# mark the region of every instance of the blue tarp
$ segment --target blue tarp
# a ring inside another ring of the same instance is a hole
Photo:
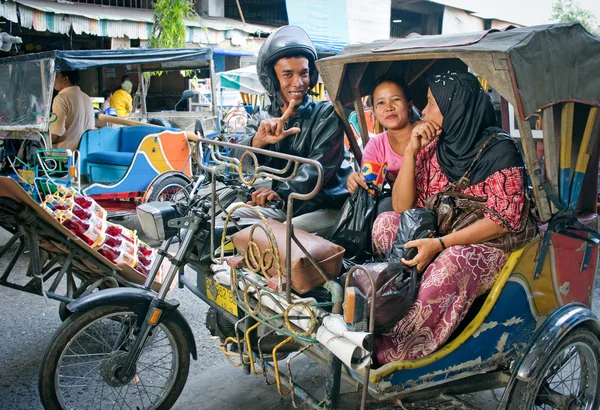
[[[235,56],[256,56],[256,54],[252,52],[246,51],[241,51],[228,49],[214,48],[213,47],[213,52],[216,57],[216,55]]]
[[[346,0],[286,0],[287,12],[289,24],[298,26],[304,29],[312,40],[318,51],[338,53],[341,49],[349,44],[349,37]]]

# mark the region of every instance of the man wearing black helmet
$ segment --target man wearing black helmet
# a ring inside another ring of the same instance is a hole
[[[260,49],[257,64],[259,79],[271,97],[271,105],[255,114],[248,124],[246,137],[238,143],[316,160],[322,164],[324,173],[322,191],[310,201],[296,201],[294,208],[294,227],[324,235],[333,224],[339,209],[348,195],[345,183],[352,168],[344,159],[344,133],[341,121],[330,102],[313,100],[307,93],[318,82],[318,74],[315,63],[317,56],[313,43],[301,28],[293,26],[284,26],[272,33]],[[308,193],[313,189],[317,180],[317,173],[313,166],[301,165],[292,181],[284,183],[274,181],[271,188],[262,188],[255,191],[249,204],[261,207],[261,211],[265,216],[284,221],[286,216],[282,210],[274,210],[266,207],[268,201],[286,200],[291,192]],[[281,170],[285,167],[286,161],[274,158],[262,158],[262,163]],[[252,217],[250,213],[241,209],[236,214],[243,217]],[[240,157],[244,150],[235,150],[234,155]]]

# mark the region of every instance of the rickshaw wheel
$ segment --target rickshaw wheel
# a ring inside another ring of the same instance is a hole
[[[148,202],[159,201],[169,201],[174,202],[175,197],[182,191],[186,198],[188,197],[191,190],[189,182],[181,176],[174,175],[166,178],[160,181],[151,187],[152,191],[148,198]]]
[[[154,329],[136,364],[136,370],[132,377],[125,377],[120,373],[124,356],[135,341],[136,314],[131,309],[121,306],[101,306],[81,313],[74,314],[59,328],[44,355],[38,384],[41,401],[45,409],[54,410],[71,408],[97,410],[111,409],[117,407],[164,410],[171,408],[183,390],[189,372],[190,358],[189,346],[180,325],[167,317]]]
[[[547,359],[545,364],[539,376],[528,382],[517,380],[508,400],[507,410],[554,409],[572,409],[593,410],[598,408],[598,401],[597,396],[600,392],[599,366],[600,360],[600,340],[590,331],[581,327],[569,333]]]

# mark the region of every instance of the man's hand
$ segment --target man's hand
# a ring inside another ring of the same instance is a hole
[[[253,206],[258,206],[268,208],[267,201],[274,201],[281,200],[281,198],[276,192],[269,188],[261,188],[251,193],[252,197],[251,201],[248,201],[247,204]]]
[[[435,238],[428,238],[424,239],[421,239],[410,241],[405,244],[405,248],[417,248],[418,252],[414,258],[410,260],[406,260],[402,257],[402,262],[406,265],[411,267],[416,265],[418,271],[424,270],[438,253],[442,251],[442,246],[439,240]]]
[[[348,190],[350,194],[354,194],[358,188],[359,186],[367,190],[369,188],[368,187],[364,179],[364,178],[360,172],[352,172],[349,176],[346,183],[347,187]]]
[[[279,118],[266,119],[261,121],[256,134],[252,139],[252,147],[263,148],[268,145],[274,144],[284,139],[290,135],[299,133],[301,130],[297,127],[293,127],[287,130],[284,130],[285,123],[294,111],[295,105],[295,100],[291,100],[287,109],[281,117]]]
[[[411,134],[411,138],[408,145],[405,149],[406,153],[412,154],[416,156],[419,152],[422,149],[429,145],[435,138],[441,134],[442,130],[438,124],[430,121],[421,121],[416,123],[415,124]]]

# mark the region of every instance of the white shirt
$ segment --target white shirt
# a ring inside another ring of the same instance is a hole
[[[52,110],[57,116],[57,120],[50,125],[54,147],[64,149],[77,150],[78,146],[83,133],[88,130],[93,129],[95,124],[93,106],[89,96],[80,90],[80,86],[69,86],[60,91],[54,99],[52,106]]]

